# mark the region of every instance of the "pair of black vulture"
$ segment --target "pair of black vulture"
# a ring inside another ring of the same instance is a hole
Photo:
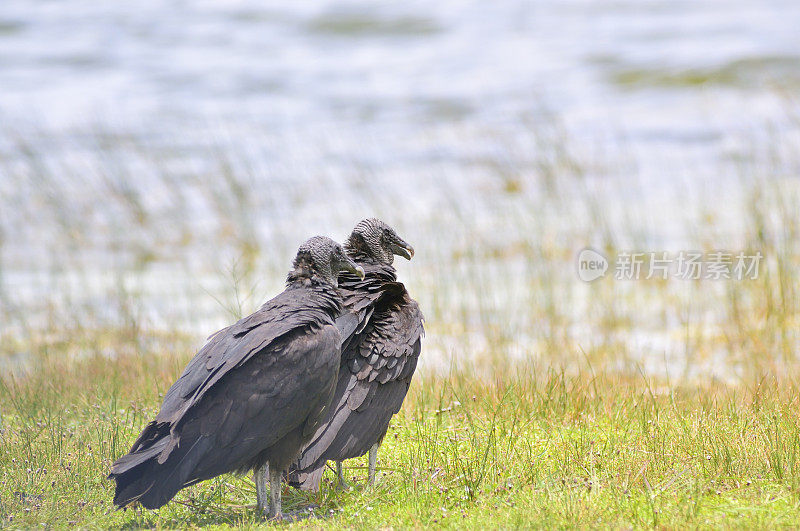
[[[163,506],[182,488],[225,473],[254,471],[258,509],[273,518],[281,518],[281,480],[301,489],[317,490],[327,459],[336,461],[340,481],[344,484],[340,461],[369,453],[369,483],[374,482],[377,448],[387,431],[391,417],[398,412],[408,390],[420,354],[423,317],[416,302],[411,299],[392,266],[394,254],[411,259],[414,250],[393,229],[378,219],[366,219],[357,224],[343,247],[327,237],[313,237],[300,246],[286,281],[286,289],[251,315],[212,335],[167,393],[157,417],[145,427],[128,454],[114,462],[109,477],[117,482],[114,503],[121,508],[138,502],[149,510]]]

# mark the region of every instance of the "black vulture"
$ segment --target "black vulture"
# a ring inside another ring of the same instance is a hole
[[[270,485],[269,516],[281,518],[280,479],[323,420],[334,390],[339,366],[341,336],[334,322],[342,308],[342,299],[337,287],[337,277],[341,269],[363,277],[364,271],[351,260],[339,244],[319,235],[301,245],[287,278],[286,289],[251,315],[215,333],[189,363],[181,376],[169,389],[156,419],[146,426],[128,453],[113,464],[109,478],[116,480],[115,504],[121,507],[137,502],[150,510],[163,506],[182,488],[225,473],[263,470],[268,467]],[[266,509],[266,490],[260,479],[265,474],[256,472],[259,511]]]
[[[366,271],[363,279],[350,275],[342,275],[339,286],[344,300],[345,309],[336,323],[343,337],[341,365],[334,398],[323,422],[304,449],[287,476],[290,485],[306,490],[318,490],[326,460],[335,460],[341,486],[348,488],[342,473],[341,461],[369,453],[369,485],[374,483],[378,447],[386,434],[391,417],[399,411],[408,390],[420,353],[424,319],[417,303],[410,297],[403,284],[397,281],[392,262],[395,254],[411,259],[414,249],[399,237],[391,227],[376,219],[366,219],[357,224],[344,246],[348,255]]]

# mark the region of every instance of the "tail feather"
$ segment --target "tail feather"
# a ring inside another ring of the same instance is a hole
[[[123,456],[113,463],[109,479],[115,476],[119,476],[149,460],[159,455],[169,441],[169,438],[164,438],[155,443],[155,444],[144,450],[130,453]]]
[[[171,437],[166,437],[156,442],[145,450],[128,454],[114,463],[109,478],[116,480],[116,488],[113,503],[121,508],[137,501],[150,510],[161,507],[174,497],[177,492],[187,485],[207,478],[195,478],[193,473],[201,462],[210,445],[210,441],[201,435],[193,443],[175,447],[165,462],[159,464],[159,456],[169,445]]]
[[[324,470],[324,463],[323,465],[311,470],[300,470],[294,469],[287,473],[286,479],[287,483],[294,488],[306,491],[318,491],[319,489]]]

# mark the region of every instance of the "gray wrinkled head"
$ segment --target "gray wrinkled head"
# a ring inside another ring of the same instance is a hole
[[[377,218],[367,218],[356,225],[347,241],[346,246],[348,250],[364,254],[385,264],[392,264],[394,255],[398,255],[410,260],[414,254],[413,248],[400,237],[393,228]]]
[[[336,288],[338,284],[337,277],[341,271],[348,271],[364,279],[364,270],[349,258],[340,244],[325,236],[315,236],[305,241],[298,249],[297,255],[293,263],[294,273],[298,276],[310,276],[315,274]]]

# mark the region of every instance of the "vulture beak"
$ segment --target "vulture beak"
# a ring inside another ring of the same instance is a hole
[[[414,255],[414,250],[412,246],[404,241],[398,237],[397,241],[391,244],[391,247],[393,254],[403,257],[410,261]]]
[[[348,257],[342,265],[342,269],[347,271],[358,276],[362,281],[365,277],[365,273],[364,269],[356,264]]]

